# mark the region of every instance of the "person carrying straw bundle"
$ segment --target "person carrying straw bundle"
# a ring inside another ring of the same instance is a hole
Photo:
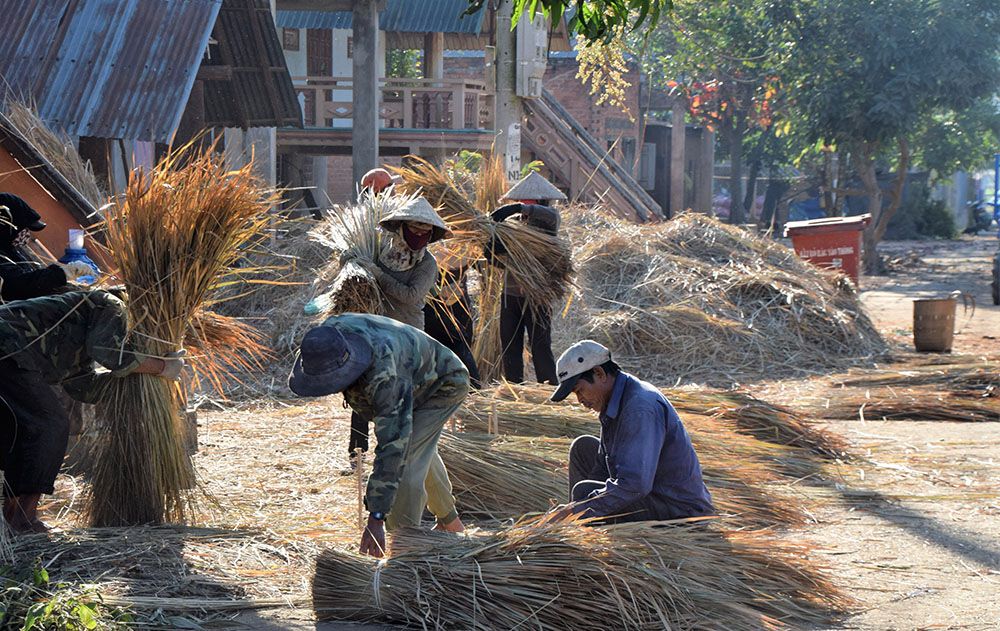
[[[0,447],[2,455],[0,462],[5,474],[3,515],[14,532],[45,532],[49,528],[38,518],[37,509],[41,495],[54,493],[54,483],[66,452],[69,433],[69,418],[53,388],[60,385],[73,399],[93,404],[104,394],[108,381],[134,374],[156,375],[177,381],[185,363],[182,350],[169,357],[141,357],[134,353],[126,337],[126,313],[124,303],[110,292],[96,290],[71,292],[9,303],[0,307],[0,401]],[[111,372],[95,372],[95,362]]]
[[[384,316],[422,330],[424,326],[424,305],[437,280],[438,272],[436,261],[426,246],[451,235],[450,230],[427,200],[421,197],[414,197],[409,203],[395,209],[380,220],[379,225],[385,237],[376,263],[356,255],[352,250],[347,250],[341,257],[342,266],[353,260],[367,270],[375,280],[384,299]],[[348,450],[351,471],[357,467],[357,449],[367,453],[369,445],[368,421],[354,412],[351,421],[351,429]]]
[[[601,424],[601,436],[582,435],[574,440],[570,448],[569,479],[570,503],[554,509],[556,519],[578,514],[587,518],[606,518],[613,522],[680,519],[715,514],[711,497],[703,479],[700,462],[682,422],[673,407],[657,388],[621,370],[605,346],[590,340],[583,340],[570,347],[559,358],[557,368],[560,384],[550,399],[558,403],[574,392],[580,404],[598,413]]]
[[[289,389],[301,396],[322,396],[342,392],[346,403],[366,422],[373,420],[377,442],[372,473],[368,481],[364,504],[370,513],[360,541],[360,552],[381,558],[385,553],[385,531],[418,526],[425,506],[436,516],[438,530],[461,533],[465,528],[457,513],[451,483],[438,451],[438,442],[446,422],[465,400],[469,389],[469,372],[455,354],[419,330],[385,317],[363,314],[345,314],[331,317],[305,335],[289,379]]]
[[[551,305],[531,302],[523,289],[510,274],[505,274],[500,314],[500,333],[503,373],[506,380],[515,383],[523,383],[523,350],[525,333],[530,346],[537,382],[556,385],[555,360],[551,347]],[[505,193],[504,198],[516,202],[502,206],[491,213],[491,218],[498,223],[516,216],[528,226],[551,236],[557,236],[560,221],[559,212],[550,206],[552,200],[566,200],[566,195],[533,171]],[[493,241],[486,246],[487,261],[503,266],[506,250],[500,242]]]

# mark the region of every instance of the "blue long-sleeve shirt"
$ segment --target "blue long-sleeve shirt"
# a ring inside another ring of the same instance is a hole
[[[600,453],[605,458],[610,475],[603,488],[595,490],[587,500],[586,516],[605,516],[623,513],[632,505],[646,497],[645,505],[661,519],[714,514],[710,493],[704,484],[700,464],[689,437],[675,409],[659,390],[629,374],[622,372],[617,375],[610,399],[600,418],[602,428]]]

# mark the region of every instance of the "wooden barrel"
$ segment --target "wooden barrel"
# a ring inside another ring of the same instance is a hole
[[[914,300],[913,331],[915,349],[919,352],[951,352],[953,342],[957,300],[953,297],[933,299],[922,299]]]

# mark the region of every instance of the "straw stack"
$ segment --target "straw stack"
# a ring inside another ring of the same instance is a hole
[[[127,289],[130,343],[141,356],[163,357],[181,347],[191,331],[197,315],[239,255],[240,249],[261,236],[268,219],[268,211],[277,196],[265,190],[252,174],[252,165],[231,172],[211,149],[200,152],[188,147],[170,154],[149,173],[134,173],[121,203],[109,210],[104,227],[109,259],[114,265],[114,274]],[[130,525],[184,520],[195,476],[183,446],[182,410],[184,395],[179,384],[154,376],[136,374],[112,381],[96,415],[103,421],[105,438],[98,446],[90,491],[89,520],[95,526]],[[202,364],[211,363],[211,357],[204,357]]]
[[[347,552],[328,550],[317,559],[312,601],[318,618],[409,624],[425,628],[483,630],[526,628],[546,630],[569,629],[690,629],[723,628],[735,631],[828,626],[852,604],[809,558],[810,547],[779,540],[766,531],[730,532],[697,524],[643,522],[607,527],[586,527],[579,524],[532,521],[499,532],[460,537],[428,531],[403,531],[392,538],[389,558],[382,562]]]
[[[444,434],[438,448],[448,470],[460,512],[495,519],[504,519],[547,510],[554,505],[568,501],[568,475],[567,464],[570,440],[554,438],[498,437],[473,433],[455,435]],[[779,495],[766,486],[777,479],[776,473],[758,462],[733,458],[721,458],[716,454],[699,452],[705,483],[712,495],[715,508],[734,527],[765,527],[798,525],[806,522],[802,498]]]
[[[755,377],[793,374],[842,367],[884,354],[886,346],[864,311],[851,282],[808,264],[784,246],[700,214],[688,213],[662,224],[639,226],[583,210],[567,212],[578,268],[583,310],[575,315],[586,334],[607,345],[615,356],[668,382],[678,380],[726,384]]]

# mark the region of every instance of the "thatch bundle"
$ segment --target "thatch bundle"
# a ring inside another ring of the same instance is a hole
[[[827,626],[852,604],[809,559],[809,546],[781,541],[766,531],[730,532],[699,524],[641,522],[604,528],[533,520],[493,533],[462,536],[415,530],[401,532],[392,538],[389,559],[380,562],[348,552],[328,550],[317,559],[312,601],[318,618],[411,624],[431,629],[687,629],[726,628],[734,631]]]
[[[494,519],[501,519],[548,510],[552,505],[568,501],[568,469],[569,439],[508,436],[498,437],[475,433],[443,435],[439,446],[440,454],[448,469],[460,511]],[[699,452],[705,482],[713,497],[713,502],[719,514],[727,516],[727,522],[739,527],[763,527],[797,525],[806,522],[801,500],[777,494],[763,486],[777,478],[776,474],[763,464],[749,460],[719,458],[717,454]]]
[[[711,451],[713,443],[723,443],[733,450],[743,445],[744,456],[756,453],[759,458],[779,462],[788,473],[801,472],[803,467],[814,470],[817,464],[811,454],[832,457],[844,457],[848,450],[846,442],[839,436],[816,426],[790,410],[761,400],[746,393],[705,388],[664,388],[663,392],[678,411],[699,453]],[[599,423],[593,413],[581,407],[564,402],[556,406],[546,403],[552,392],[552,387],[510,384],[506,382],[489,391],[468,397],[459,414],[465,427],[473,431],[488,431],[490,421],[495,417],[497,424],[496,432],[530,436],[572,436],[599,433]]]
[[[261,234],[268,220],[268,210],[276,198],[253,177],[251,165],[232,172],[211,149],[199,153],[188,147],[166,156],[150,173],[135,172],[120,204],[109,210],[104,226],[108,257],[114,266],[113,273],[128,291],[130,341],[140,356],[163,357],[179,349],[191,332],[196,317],[238,256],[241,248]],[[182,409],[184,394],[178,384],[155,376],[136,374],[112,381],[98,411],[106,438],[98,444],[90,492],[89,519],[96,526],[144,524],[184,520],[187,497],[185,490],[193,486],[193,471],[183,445]]]
[[[994,362],[964,362],[960,363],[936,364],[875,371],[866,371],[833,378],[833,386],[842,387],[871,388],[878,386],[884,386],[896,388],[920,386],[934,386],[939,390],[944,390],[956,396],[975,398],[991,398],[1000,397],[1000,367]]]
[[[987,422],[1000,422],[1000,399],[989,397],[974,398],[939,391],[935,388],[918,387],[908,388],[885,387],[866,391],[849,390],[841,391],[825,406],[816,409],[816,415],[833,420],[898,420],[921,421]]]
[[[729,382],[750,376],[795,373],[841,366],[882,353],[886,347],[860,305],[855,290],[848,280],[809,265],[784,246],[699,214],[688,213],[664,224],[640,226],[586,212],[586,216],[570,215],[576,224],[572,234],[579,270],[579,286],[584,309],[579,321],[587,334],[610,347],[616,356],[648,367],[665,380]]]
[[[50,128],[31,106],[11,100],[7,102],[5,115],[18,132],[29,141],[56,170],[89,202],[99,210],[109,198],[97,181],[91,163],[82,159],[77,150],[76,143],[63,132],[59,132]]]
[[[315,303],[323,315],[349,312],[379,314],[383,312],[383,298],[377,282],[366,266],[375,266],[382,250],[383,234],[379,221],[394,210],[411,202],[414,196],[396,195],[391,189],[378,194],[366,190],[361,193],[356,204],[345,207],[336,207],[311,233],[312,239],[330,248],[334,255],[320,278],[333,278],[329,283],[318,283],[319,295]]]
[[[494,208],[498,199],[489,199],[487,195],[494,194],[502,181],[502,172],[498,161],[487,161],[476,203],[472,202],[444,169],[438,168],[422,159],[410,156],[408,166],[394,169],[404,180],[396,187],[405,192],[422,194],[454,230],[456,245],[468,240],[481,248],[494,241],[504,248],[503,263],[508,273],[514,277],[534,304],[549,305],[564,296],[571,285],[574,271],[569,248],[565,240],[545,234],[517,221],[493,222],[488,213]]]

